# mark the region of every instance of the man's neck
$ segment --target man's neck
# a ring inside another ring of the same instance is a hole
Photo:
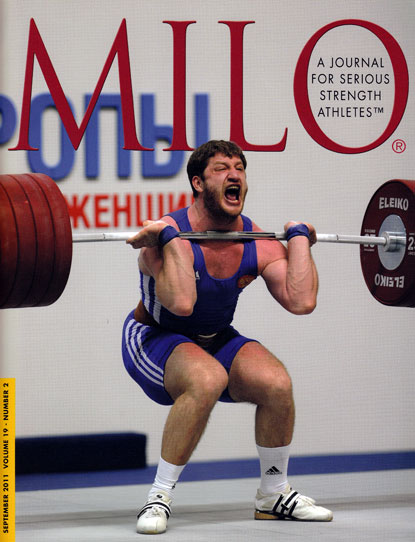
[[[233,217],[225,217],[222,219],[211,216],[201,201],[196,198],[193,204],[189,208],[188,213],[188,217],[193,230],[196,231],[222,230],[229,231],[236,231],[242,229],[242,221],[240,215]]]

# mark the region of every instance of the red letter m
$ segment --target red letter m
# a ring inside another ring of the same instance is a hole
[[[28,139],[34,59],[36,56],[49,90],[61,119],[75,150],[78,148],[116,54],[118,55],[119,78],[124,135],[124,149],[135,150],[153,150],[142,147],[137,139],[136,132],[130,66],[127,35],[126,20],[123,19],[91,99],[88,105],[85,115],[79,128],[75,120],[35,22],[32,18],[30,24],[26,67],[19,138],[17,146],[8,150],[39,150],[30,146]]]

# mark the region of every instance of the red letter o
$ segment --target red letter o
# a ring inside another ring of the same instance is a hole
[[[310,136],[320,145],[332,151],[347,154],[363,153],[378,147],[392,135],[401,120],[405,110],[408,96],[409,79],[406,61],[403,53],[399,45],[392,35],[376,24],[367,21],[347,19],[331,23],[318,30],[310,39],[305,46],[298,60],[294,77],[294,96],[298,115],[304,127]],[[312,52],[319,39],[326,33],[337,26],[354,25],[363,27],[375,34],[384,45],[390,57],[394,73],[395,89],[394,104],[390,120],[385,130],[378,139],[367,145],[360,147],[349,147],[338,144],[326,136],[317,123],[312,112],[308,95],[307,80],[308,68]]]

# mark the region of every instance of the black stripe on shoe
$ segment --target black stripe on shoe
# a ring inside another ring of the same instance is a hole
[[[279,505],[283,499],[284,497],[282,494],[277,501],[276,501],[272,510],[272,513],[279,515],[277,511]]]
[[[296,497],[299,495],[297,491],[292,491],[288,496],[281,495],[275,503],[273,508],[270,513],[278,517],[283,518],[292,518],[293,511],[296,507],[298,500]]]
[[[295,509],[297,505],[298,501],[299,500],[295,500],[292,506],[287,515],[289,517],[293,519],[297,519],[296,518],[292,518],[294,517],[292,516]]]
[[[161,501],[152,501],[154,502],[147,503],[140,511],[137,517],[137,519],[143,515],[147,510],[156,506],[162,508],[165,513],[167,517],[167,519],[169,518],[171,513],[171,509],[168,505]]]

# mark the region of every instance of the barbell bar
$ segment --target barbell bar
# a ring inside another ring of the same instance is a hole
[[[66,200],[54,181],[44,174],[31,173],[12,175],[0,175],[0,308],[38,307],[52,304],[59,298],[66,286],[71,266],[73,243],[109,241],[125,241],[137,232],[72,233]],[[362,223],[361,235],[317,234],[317,242],[359,244],[362,271],[369,290],[376,300],[385,305],[415,307],[415,181],[401,180],[391,180],[382,185],[371,198]],[[285,232],[227,232],[208,231],[204,232],[179,232],[181,238],[195,241],[208,240],[238,241],[268,239],[285,240]]]
[[[316,234],[317,242],[356,244],[367,244],[383,246],[385,251],[392,251],[399,250],[399,246],[406,246],[406,237],[404,232],[382,232],[382,236],[376,237],[322,233]],[[270,240],[285,240],[285,232],[241,231],[232,231],[228,232],[210,230],[202,232],[178,232],[181,239],[197,241],[208,240],[229,241]],[[125,241],[133,236],[137,232],[100,232],[96,233],[81,233],[72,235],[72,242],[76,243],[89,242],[112,241]]]

